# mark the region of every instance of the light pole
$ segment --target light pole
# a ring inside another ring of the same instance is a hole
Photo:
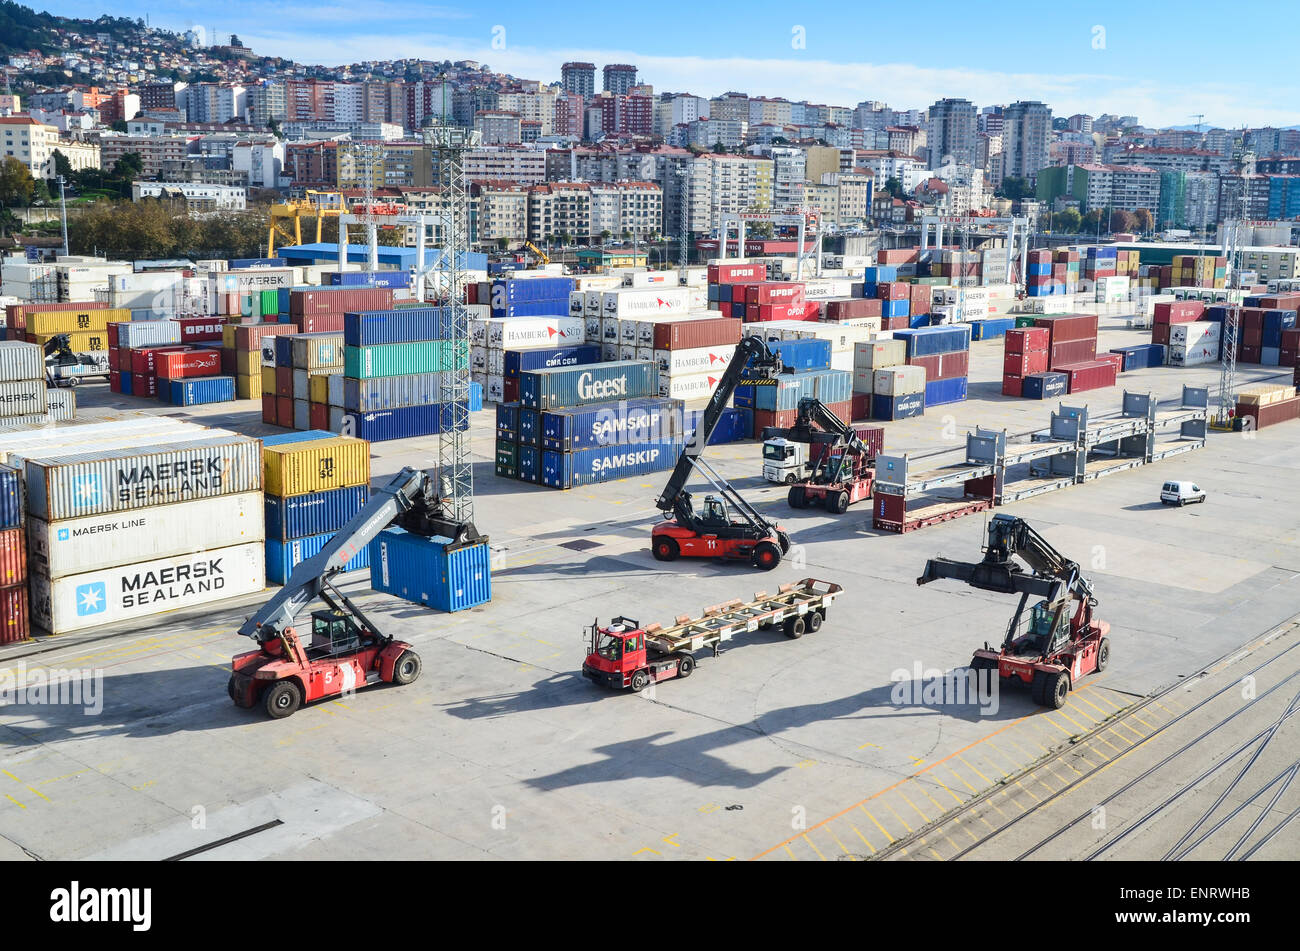
[[[61,224],[63,247],[63,255],[66,257],[70,255],[68,237],[66,211],[65,178],[63,175],[59,175],[57,179],[60,189],[61,217]]]

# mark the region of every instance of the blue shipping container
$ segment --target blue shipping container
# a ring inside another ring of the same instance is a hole
[[[927,382],[925,390],[925,405],[932,406],[961,401],[967,399],[968,381],[967,376]]]
[[[567,302],[570,295],[574,289],[574,280],[568,277],[552,277],[554,278],[499,279],[492,282],[491,295],[491,303],[494,308],[512,303],[546,301],[551,301],[562,298]]]
[[[307,559],[319,553],[334,536],[332,532],[289,541],[269,540],[265,541],[266,555],[266,577],[268,582],[284,585],[291,575],[293,568]],[[344,571],[353,571],[368,567],[369,563],[369,547],[363,549],[345,566]]]
[[[1068,388],[1068,375],[1060,372],[1046,372],[1027,375],[1022,382],[1022,397],[1032,399],[1050,399],[1066,395]]]
[[[584,405],[615,400],[658,395],[658,369],[652,362],[620,361],[573,367],[521,372],[518,397],[524,406],[543,410]]]
[[[680,407],[680,401],[664,398],[652,398],[593,405],[577,409],[542,412],[540,445],[545,449],[556,451],[572,451],[600,446],[636,444],[661,441],[679,436],[680,432],[673,427],[677,424],[675,413]]]
[[[882,301],[882,317],[889,318],[910,316],[910,300],[902,299],[904,300],[888,300]]]
[[[22,524],[24,510],[21,478],[17,469],[0,464],[0,530],[14,528]]]
[[[534,408],[521,405],[517,413],[518,423],[517,440],[523,445],[540,445],[541,433],[541,411]]]
[[[809,338],[792,340],[767,340],[768,348],[775,354],[780,356],[783,366],[786,370],[799,371],[824,370],[831,369],[831,343],[830,339]],[[752,357],[746,366],[753,365]]]
[[[897,281],[897,266],[877,266],[875,267],[867,267],[864,272],[864,282],[870,284],[889,283]]]
[[[541,450],[539,446],[520,444],[518,448],[517,467],[517,476],[519,480],[536,484],[540,478],[540,463]]]
[[[718,445],[752,438],[753,424],[753,413],[752,409],[728,408],[722,412],[707,445]],[[703,409],[684,410],[681,432],[689,439],[695,432],[704,413]]]
[[[754,384],[741,384],[736,387],[733,402],[738,407],[766,410],[781,410],[796,409],[801,398],[814,397],[827,404],[850,400],[852,393],[852,374],[847,371],[833,370],[821,370],[779,375],[774,383]]]
[[[127,372],[120,373],[120,387],[122,395],[133,395],[134,379],[134,374]]]
[[[986,340],[1004,337],[1007,330],[1014,329],[1016,319],[1012,317],[991,317],[983,319],[971,321],[971,340]]]
[[[322,534],[336,533],[365,505],[369,496],[369,486],[355,486],[284,498],[267,495],[264,502],[267,539],[290,540]]]
[[[906,340],[907,357],[932,355],[969,350],[971,330],[969,325],[957,324],[894,331],[894,338]]]
[[[320,439],[335,438],[337,434],[324,430],[306,430],[270,435],[262,437],[263,448]]]
[[[633,446],[608,446],[567,453],[543,450],[541,484],[557,488],[566,489],[660,471],[672,467],[679,457],[682,445],[680,441],[668,440],[660,442]]]
[[[329,286],[409,288],[412,279],[409,272],[402,270],[384,270],[372,272],[360,271],[336,272],[327,272],[321,276],[327,277]]]
[[[371,585],[374,590],[444,611],[459,611],[487,603],[491,600],[491,555],[487,542],[449,549],[450,539],[439,536],[423,537],[393,526],[381,532],[370,545]]]
[[[880,421],[899,420],[923,415],[925,410],[925,395],[917,393],[895,397],[877,394],[872,396],[872,419]]]
[[[169,381],[169,401],[174,405],[187,406],[231,401],[235,400],[235,382],[232,376],[212,376],[208,377]],[[160,384],[165,381],[159,379]]]
[[[497,403],[496,408],[496,432],[499,437],[513,441],[518,441],[518,412],[521,405],[516,401],[505,403]]]
[[[451,424],[451,404],[435,403],[424,406],[415,406],[361,413],[352,412],[343,415],[343,433],[375,442],[437,434]]]
[[[519,377],[520,372],[585,365],[600,362],[602,348],[598,345],[581,345],[572,347],[556,348],[516,349],[504,351],[504,377],[509,378]]]
[[[363,412],[423,405],[441,401],[442,390],[447,374],[435,372],[359,380],[344,377],[344,409],[354,412]]]
[[[492,307],[490,312],[492,317],[554,316],[570,316],[570,302],[567,296],[551,300],[525,301],[507,304],[502,307]]]
[[[469,386],[468,399],[469,412],[477,412],[482,410],[484,405],[483,398],[483,387],[481,383],[471,382]]]
[[[230,259],[228,263],[228,269],[233,270],[253,268],[278,268],[287,266],[287,259],[280,257],[264,258]]]
[[[1261,347],[1277,349],[1281,347],[1281,336],[1283,330],[1295,328],[1297,316],[1295,311],[1279,310],[1266,310],[1263,315],[1262,338]]]
[[[344,343],[348,346],[367,346],[449,339],[453,330],[453,321],[450,307],[415,307],[386,311],[370,311],[344,314]]]

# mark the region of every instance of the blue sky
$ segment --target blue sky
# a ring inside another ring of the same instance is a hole
[[[865,99],[882,100],[897,108],[923,107],[944,96],[963,96],[980,105],[1041,98],[1059,115],[1077,112],[1134,114],[1147,124],[1191,125],[1195,112],[1222,126],[1300,124],[1300,88],[1293,45],[1300,29],[1300,5],[1291,0],[1237,0],[1228,7],[1205,0],[1079,3],[1057,0],[819,5],[763,1],[713,4],[664,0],[652,3],[547,3],[504,0],[472,5],[395,0],[355,3],[302,0],[170,0],[166,5],[130,0],[62,0],[36,6],[69,16],[148,16],[152,24],[181,30],[198,23],[213,33],[235,33],[259,52],[330,65],[385,58],[474,59],[527,78],[557,80],[561,61],[633,62],[656,91],[686,91],[709,97],[729,89],[851,106]],[[794,48],[798,27],[803,29],[804,48]]]

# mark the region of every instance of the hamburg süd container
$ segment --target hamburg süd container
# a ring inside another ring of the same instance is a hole
[[[543,410],[658,395],[658,374],[653,363],[634,361],[619,361],[608,363],[523,372],[520,376],[519,400],[525,406]]]
[[[262,541],[265,536],[261,492],[249,492],[140,509],[125,515],[100,515],[49,522],[34,517],[28,521],[27,538],[32,571],[53,579],[117,566]]]
[[[452,546],[449,539],[439,536],[426,537],[410,534],[397,526],[382,531],[369,546],[372,588],[378,591],[445,611],[459,611],[487,603],[491,600],[491,555],[487,541],[461,546]]]
[[[30,579],[32,624],[53,635],[198,605],[263,590],[265,586],[265,553],[262,541],[82,573],[52,580],[36,574]]]
[[[370,481],[370,452],[366,440],[344,435],[333,438],[273,446],[264,449],[264,490],[269,495],[287,497],[357,485],[368,485]]]

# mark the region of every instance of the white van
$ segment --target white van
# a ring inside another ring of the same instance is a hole
[[[1206,492],[1200,489],[1195,483],[1188,481],[1171,481],[1163,484],[1160,494],[1161,504],[1181,506],[1190,503],[1203,503],[1206,499]]]

